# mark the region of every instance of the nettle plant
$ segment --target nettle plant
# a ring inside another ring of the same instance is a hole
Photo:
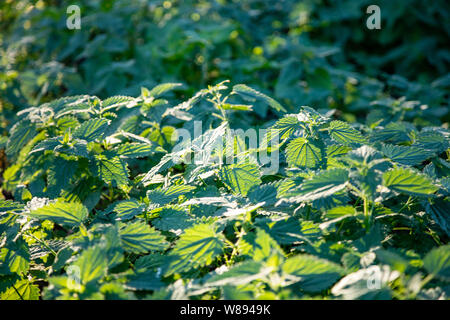
[[[139,97],[116,96],[103,100],[89,96],[68,97],[21,111],[4,147],[11,165],[3,173],[3,193],[7,199],[0,201],[0,294],[2,299],[220,299],[292,299],[310,297],[348,299],[403,299],[448,297],[450,276],[449,215],[449,131],[441,127],[418,128],[405,121],[387,122],[381,118],[370,125],[353,124],[333,119],[334,111],[320,112],[305,105],[290,115],[277,101],[245,85],[228,86],[227,81],[200,91],[187,101],[175,105],[172,90],[178,90],[179,84],[162,84],[150,90],[144,89]],[[235,121],[257,110],[262,104],[279,117],[279,121],[258,125],[266,131],[255,148],[233,129]],[[180,142],[179,132],[191,132],[198,122],[206,132]],[[260,160],[262,151],[276,161],[278,170],[268,170],[269,162]]]

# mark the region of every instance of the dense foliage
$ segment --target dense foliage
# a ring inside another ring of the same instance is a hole
[[[450,292],[450,209],[449,52],[446,46],[450,36],[449,15],[445,2],[403,1],[379,1],[383,22],[381,31],[365,28],[365,9],[372,1],[331,2],[325,1],[81,1],[82,29],[69,31],[65,26],[67,1],[18,1],[0,3],[0,131],[1,192],[0,197],[0,299],[287,299],[310,298],[356,299],[448,299]],[[257,133],[257,145],[251,144],[253,128]],[[183,133],[190,133],[191,139],[183,139]]]

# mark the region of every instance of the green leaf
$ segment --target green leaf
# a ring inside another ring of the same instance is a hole
[[[83,123],[78,127],[77,127],[73,133],[73,138],[81,139],[89,142],[98,139],[102,138],[105,132],[109,125],[110,121],[106,119],[102,118],[94,118],[96,119],[91,119]]]
[[[125,143],[115,148],[115,150],[119,156],[121,156],[131,158],[139,158],[146,157],[155,152],[155,148],[150,144],[142,143]]]
[[[74,175],[79,165],[77,161],[68,160],[58,157],[54,161],[49,170],[47,176],[47,192],[48,196],[54,198],[58,197],[63,189],[67,188],[70,184],[71,179]]]
[[[127,276],[127,281],[125,285],[126,289],[137,290],[157,290],[165,286],[165,284],[158,277],[156,272],[148,271],[144,272],[141,272]]]
[[[76,202],[66,202],[58,201],[53,203],[48,204],[43,207],[33,210],[29,214],[30,216],[36,218],[43,220],[49,220],[61,225],[72,227],[78,226],[83,223],[88,216],[88,212],[87,208],[80,203]]]
[[[121,95],[117,96],[110,97],[102,101],[101,106],[101,113],[111,109],[120,107],[123,106],[134,105],[136,105],[132,103],[135,99],[136,98],[125,96],[119,96]]]
[[[449,139],[442,134],[438,132],[430,131],[426,131],[420,133],[417,138],[413,145],[414,146],[423,149],[427,150],[430,152],[435,152],[440,153],[445,151],[449,146]]]
[[[392,160],[401,164],[413,166],[419,164],[423,162],[434,155],[434,153],[423,149],[411,146],[402,146],[385,144],[382,147],[381,151],[384,155]]]
[[[288,199],[291,202],[311,201],[318,199],[327,197],[339,191],[344,189],[347,185],[348,179],[348,171],[345,169],[336,168],[320,172],[314,176],[310,179],[305,181],[301,184],[299,189],[293,190],[292,193],[297,195]]]
[[[226,103],[221,105],[221,108],[225,110],[246,111],[252,111],[252,106],[250,105],[232,104]]]
[[[425,257],[423,261],[424,267],[428,272],[436,277],[445,281],[450,282],[450,245],[444,245],[434,249],[429,252]]]
[[[197,188],[195,186],[185,185],[174,185],[166,188],[153,190],[149,190],[147,193],[147,197],[152,203],[156,203],[162,205],[167,204],[177,199],[179,196],[184,195],[192,191]]]
[[[289,166],[293,167],[293,166],[301,168],[317,168],[323,165],[324,160],[325,156],[325,149],[323,144],[320,140],[314,139],[308,139],[300,137],[291,141],[288,145],[286,149],[286,158]]]
[[[255,280],[259,280],[263,278],[270,270],[270,268],[264,268],[262,263],[255,261],[246,261],[235,265],[231,268],[223,273],[214,275],[207,280],[205,284],[206,286],[221,287],[227,285],[240,286],[251,282]]]
[[[258,91],[243,84],[238,84],[234,86],[233,87],[233,91],[239,94],[245,98],[255,99],[259,99],[264,101],[268,104],[274,109],[279,112],[287,112],[285,108],[279,103],[277,101],[270,97]]]
[[[284,141],[290,137],[294,132],[300,128],[300,122],[296,116],[286,116],[276,122],[270,129],[267,134],[266,141],[271,141],[274,136],[278,135],[278,141]]]
[[[176,233],[180,233],[187,228],[191,227],[195,221],[188,215],[187,215],[184,209],[177,209],[177,207],[166,207],[160,209],[159,213],[159,217],[153,220],[152,223],[157,229],[164,231],[168,231]]]
[[[282,271],[288,275],[298,277],[300,288],[308,292],[320,292],[330,287],[340,278],[345,274],[343,268],[336,264],[324,259],[322,259],[309,255],[301,254],[303,255],[298,255],[288,258],[282,266]]]
[[[22,208],[23,210],[24,205],[20,203],[9,200],[0,199],[0,213],[4,213],[14,211],[12,212],[19,210],[20,212]]]
[[[225,238],[222,234],[217,232],[216,228],[210,224],[198,224],[190,228],[185,230],[169,255],[166,267],[165,276],[166,276],[176,273],[185,272],[195,268],[201,267],[212,263],[215,258],[220,255],[224,247]]]
[[[294,217],[290,217],[273,221],[269,220],[261,219],[261,221],[256,221],[255,224],[266,231],[269,235],[281,245],[288,245],[305,241],[308,242],[313,239],[320,235],[320,231],[319,227],[310,221],[299,221],[299,219]]]
[[[44,151],[51,150],[53,151],[56,147],[62,144],[62,137],[53,137],[55,138],[51,138],[41,141],[36,145],[33,148],[29,153],[30,154],[32,154],[36,152],[40,152]]]
[[[6,150],[6,154],[10,156],[14,156],[16,154],[37,134],[36,129],[34,124],[27,120],[17,122],[11,129],[10,132],[10,137],[7,143]]]
[[[221,180],[233,193],[243,195],[241,196],[246,196],[248,192],[252,187],[260,184],[261,183],[259,167],[257,165],[249,163],[239,163],[223,166],[219,172],[219,176]]]
[[[161,233],[152,228],[142,221],[137,221],[133,223],[122,224],[119,233],[122,245],[124,250],[135,253],[146,253],[153,250],[164,250],[169,244],[165,241],[165,237],[160,234]]]
[[[250,256],[253,261],[260,261],[269,259],[273,255],[277,255],[284,256],[283,252],[278,243],[263,229],[257,228],[255,233],[250,233],[244,236],[240,242],[238,246],[240,254],[246,256]]]
[[[145,208],[145,205],[140,203],[134,199],[126,200],[117,202],[109,206],[105,211],[107,213],[115,212],[115,220],[122,221],[131,219],[137,215],[142,214]]]
[[[88,158],[89,156],[87,148],[87,141],[81,140],[77,140],[73,141],[69,144],[62,144],[57,146],[54,150],[54,152],[58,152],[81,157]]]
[[[0,300],[39,300],[40,291],[38,286],[34,284],[30,281],[26,279],[24,279],[15,283],[14,286],[9,288],[4,292],[0,294]]]
[[[98,280],[102,278],[106,275],[107,267],[108,267],[106,254],[106,250],[100,246],[95,246],[84,250],[78,258],[66,271],[70,277],[75,281],[81,281],[81,283],[86,284]]]
[[[177,159],[177,155],[175,154],[167,154],[162,157],[160,161],[157,165],[153,166],[151,170],[147,172],[141,180],[144,186],[148,186],[151,182],[155,175],[162,171],[166,170],[171,167],[175,165],[175,161],[173,160]]]
[[[348,124],[342,121],[335,120],[330,123],[329,129],[329,133],[333,140],[344,145],[361,144],[365,143],[366,139],[362,135],[362,134]]]
[[[410,135],[415,131],[410,124],[402,123],[392,122],[387,124],[385,128],[379,130],[372,133],[370,139],[375,142],[380,141],[388,142],[396,144],[403,143],[411,141]]]
[[[96,175],[107,184],[110,184],[114,186],[124,186],[128,185],[128,170],[126,164],[118,157],[107,158],[102,155],[96,155]]]
[[[347,300],[353,300],[357,299],[364,300],[386,300],[391,299],[392,293],[388,286],[389,284],[400,276],[400,272],[390,270],[389,266],[385,265],[383,266],[373,265],[365,269],[361,269],[348,275],[343,278],[332,288],[331,293],[335,296],[341,297]]]
[[[426,196],[432,194],[438,190],[438,187],[434,185],[431,179],[427,176],[423,174],[414,171],[410,169],[402,168],[396,168],[388,171],[383,174],[383,185],[394,191],[411,195],[416,196]]]
[[[27,272],[29,268],[29,264],[30,256],[29,252],[22,247],[16,248],[2,248],[0,251],[0,268],[1,274],[5,274],[16,273],[21,274]]]
[[[160,84],[151,89],[148,93],[148,96],[153,97],[158,97],[166,92],[174,89],[175,88],[182,86],[182,84],[180,83],[163,83],[165,84]]]
[[[431,215],[431,216],[435,221],[448,236],[450,236],[450,201],[443,199],[437,199],[432,203],[426,203],[425,208],[427,213]]]

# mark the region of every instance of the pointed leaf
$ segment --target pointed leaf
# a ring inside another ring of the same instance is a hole
[[[58,202],[51,203],[44,206],[35,210],[33,210],[28,214],[32,217],[37,218],[43,220],[50,220],[58,224],[72,227],[80,225],[88,216],[88,212],[87,208],[80,203],[74,202],[68,202],[56,201]]]
[[[427,176],[423,174],[414,171],[410,169],[402,168],[396,168],[388,171],[383,174],[383,185],[394,191],[411,195],[420,196],[426,196],[432,194],[438,190],[438,187],[434,185],[431,179]]]

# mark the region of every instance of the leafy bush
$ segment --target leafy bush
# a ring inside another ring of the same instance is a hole
[[[349,299],[448,299],[450,292],[450,207],[449,54],[448,50],[449,18],[444,2],[380,0],[382,30],[370,30],[365,27],[367,0],[340,2],[320,0],[168,1],[79,0],[83,26],[78,30],[66,29],[68,1],[40,0],[1,1],[0,7],[0,299],[293,299],[304,298]]]
[[[386,120],[372,125],[350,124],[305,106],[297,114],[283,114],[283,105],[245,85],[229,86],[224,82],[199,92],[194,97],[173,107],[162,97],[177,89],[177,84],[162,84],[150,90],[144,89],[139,97],[116,96],[103,100],[90,96],[67,97],[23,111],[6,144],[6,153],[13,162],[4,173],[4,187],[14,200],[1,201],[2,263],[2,298],[48,299],[203,298],[298,298],[312,296],[343,298],[412,298],[445,296],[449,279],[448,213],[450,209],[447,162],[450,132],[442,127],[417,128],[410,123]],[[232,130],[232,121],[253,108],[244,102],[264,101],[281,117],[267,129],[257,150],[245,147],[244,138]],[[180,129],[193,130],[196,121],[203,121],[205,132],[188,143],[179,143],[174,137]],[[279,170],[273,171],[257,157],[262,149],[270,154],[279,151]],[[192,161],[192,155],[203,152],[211,157],[210,161]],[[373,289],[368,284],[375,275],[380,278]],[[232,153],[227,153],[230,142]]]

